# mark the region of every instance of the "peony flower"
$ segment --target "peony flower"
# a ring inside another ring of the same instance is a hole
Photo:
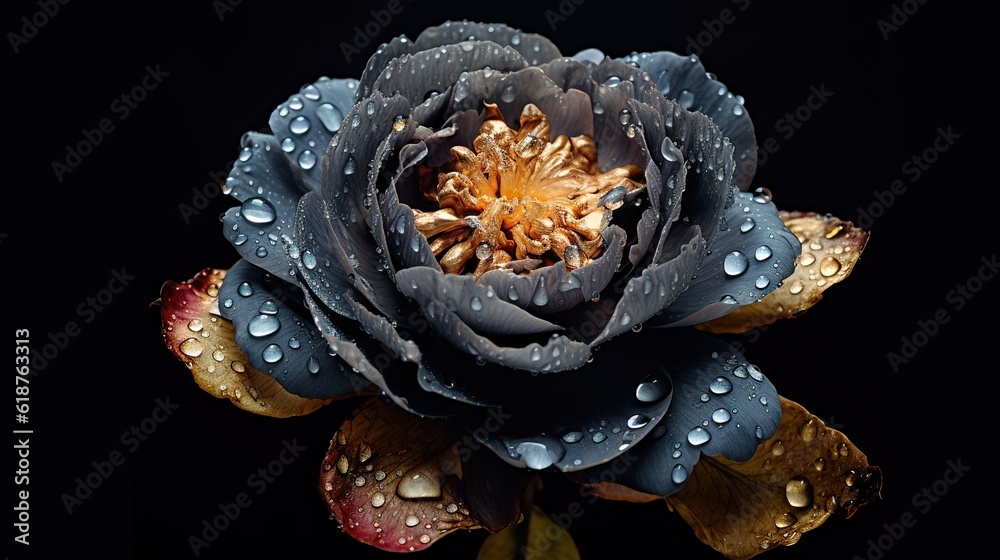
[[[806,311],[827,287],[846,277],[867,242],[867,233],[828,215],[778,211],[767,188],[754,186],[757,148],[753,125],[742,98],[732,93],[694,57],[656,51],[611,59],[594,48],[566,57],[547,38],[501,25],[462,21],[429,28],[413,40],[400,36],[375,51],[360,78],[319,78],[277,106],[269,119],[270,133],[247,133],[223,191],[239,202],[222,217],[223,233],[240,257],[229,268],[206,268],[186,282],[164,284],[160,302],[165,342],[207,391],[253,413],[282,417],[306,414],[336,399],[365,399],[333,434],[319,474],[319,494],[344,533],[390,552],[423,550],[454,530],[484,528],[498,538],[538,510],[524,500],[533,475],[558,472],[581,484],[582,495],[639,502],[663,500],[692,526],[697,536],[729,558],[746,558],[797,539],[836,512],[851,514],[878,494],[882,476],[846,438],[779,393],[763,372],[717,334],[743,331]]]

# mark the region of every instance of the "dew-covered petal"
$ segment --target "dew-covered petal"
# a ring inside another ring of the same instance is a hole
[[[622,333],[642,327],[643,323],[665,308],[687,289],[692,277],[697,270],[704,252],[704,241],[701,236],[699,228],[695,226],[688,230],[688,235],[682,238],[677,238],[677,245],[665,250],[664,263],[647,267],[639,274],[628,280],[612,314],[603,331],[590,345],[596,346]]]
[[[735,169],[732,182],[742,190],[747,190],[756,171],[757,161],[757,147],[753,124],[740,96],[732,94],[727,87],[708,73],[696,55],[683,56],[672,52],[654,52],[635,53],[621,60],[636,64],[648,73],[654,84],[667,99],[675,100],[685,109],[706,114],[712,119],[734,146]]]
[[[820,301],[825,290],[847,277],[853,269],[866,245],[870,234],[851,223],[831,216],[823,216],[818,214],[780,211],[780,216],[786,227],[794,234],[801,244],[801,251],[796,260],[795,270],[780,286],[761,300],[739,308],[729,314],[706,323],[698,324],[695,328],[718,333],[739,333],[786,318],[797,317]]]
[[[398,358],[397,351],[406,351],[401,347],[388,352],[378,345],[378,340],[360,329],[354,324],[335,323],[330,311],[324,308],[307,290],[303,295],[316,325],[336,355],[351,367],[353,371],[362,376],[381,391],[383,396],[405,410],[421,416],[438,418],[452,416],[461,411],[459,403],[422,389],[413,373],[413,364],[394,363]],[[378,319],[366,309],[361,318],[364,323],[377,326]],[[359,309],[357,302],[353,302],[357,314]]]
[[[684,485],[702,454],[709,456],[722,455],[734,461],[745,461],[753,456],[758,446],[776,432],[782,413],[779,398],[773,385],[753,366],[727,344],[708,334],[685,330],[642,332],[650,345],[662,348],[668,345],[684,351],[658,353],[657,357],[665,368],[673,387],[673,399],[666,415],[651,435],[631,451],[632,466],[615,481],[640,493],[662,496],[671,496]],[[591,469],[581,473],[575,480],[599,486],[599,470]]]
[[[528,64],[516,50],[485,41],[465,41],[458,44],[449,44],[402,56],[389,62],[374,83],[374,91],[399,94],[408,99],[412,105],[418,105],[430,96],[441,93],[450,88],[452,97],[459,100],[469,93],[468,87],[464,82],[471,72],[488,68],[489,72],[508,73],[526,68]]]
[[[229,269],[226,280],[219,290],[219,312],[225,319],[232,321],[237,343],[253,367],[273,378],[291,393],[308,398],[328,398],[352,396],[372,392],[371,384],[351,372],[340,359],[332,355],[325,340],[313,324],[309,314],[301,305],[301,291],[289,284],[275,280],[263,270],[242,259]]]
[[[243,147],[224,185],[224,191],[242,204],[229,209],[222,218],[224,236],[236,249],[241,256],[278,277],[289,280],[292,268],[283,246],[282,237],[291,234],[297,202],[304,192],[295,179],[280,152],[278,142],[274,136],[252,132],[244,135],[241,142]]]
[[[474,330],[481,334],[507,336],[542,333],[559,330],[559,326],[509,303],[498,297],[493,286],[477,282],[473,275],[444,274],[430,267],[413,267],[397,272],[396,279],[398,288],[405,295],[422,303],[433,300],[443,304]]]
[[[383,314],[397,321],[405,321],[404,303],[394,287],[387,265],[388,256],[383,254],[372,234],[372,227],[382,227],[372,223],[371,206],[378,203],[369,193],[369,182],[376,180],[383,166],[392,154],[391,144],[395,139],[396,116],[409,114],[409,104],[400,96],[386,98],[376,91],[372,96],[361,101],[351,109],[345,119],[345,126],[328,147],[323,174],[323,198],[326,203],[332,230],[348,259],[344,267],[356,289]]]
[[[602,231],[603,240],[602,252],[596,259],[582,267],[568,271],[562,262],[534,270],[531,274],[517,274],[508,270],[496,269],[488,271],[478,280],[480,284],[490,286],[500,299],[527,310],[534,315],[552,316],[554,322],[567,326],[575,324],[573,317],[580,303],[599,297],[607,288],[621,260],[626,234],[621,228],[613,225]]]
[[[239,408],[260,415],[282,418],[308,414],[328,403],[330,399],[303,398],[286,391],[275,379],[255,369],[238,345],[232,322],[219,315],[219,289],[226,277],[227,270],[206,268],[186,282],[166,282],[161,289],[159,298],[156,303],[160,308],[163,338],[168,349],[189,368],[197,384],[208,393],[218,398],[227,398]]]
[[[645,346],[662,343],[652,338],[637,335],[612,342],[604,346],[591,363],[575,371],[535,377],[517,400],[496,410],[484,410],[463,415],[462,419],[475,437],[512,465],[540,470],[552,467],[566,472],[579,470],[608,462],[631,449],[653,431],[671,405],[672,394],[677,390],[661,360]],[[486,425],[489,429],[476,429]]]
[[[736,462],[720,457],[705,457],[694,471],[686,486],[667,500],[667,504],[691,525],[698,538],[729,558],[748,558],[776,547],[795,544],[804,533],[818,527],[834,514],[849,518],[861,508],[879,498],[882,481],[881,469],[868,463],[867,457],[842,433],[825,425],[823,421],[795,402],[781,398],[782,420],[774,436],[760,447],[748,462]],[[718,507],[719,503],[740,504],[739,511]]]
[[[759,300],[776,289],[794,270],[796,257],[800,252],[800,242],[785,226],[772,202],[752,193],[738,192],[735,197],[736,202],[726,211],[725,222],[728,228],[721,231],[687,290],[656,319],[656,326],[686,326],[711,320],[725,315],[742,306]]]
[[[519,52],[531,65],[536,66],[562,56],[559,50],[547,37],[533,33],[527,33],[504,24],[472,22],[464,19],[463,21],[447,21],[441,25],[425,29],[416,39],[417,48],[423,49],[475,40],[489,41],[504,46],[509,46]]]
[[[467,507],[463,481],[464,467],[460,436],[447,421],[417,417],[391,404],[382,403],[379,399],[371,399],[350,415],[334,435],[322,464],[319,480],[319,492],[333,518],[346,534],[358,541],[387,551],[402,552],[424,550],[441,538],[458,529],[470,530],[483,527]],[[510,491],[519,492],[524,488],[516,488],[493,498],[509,509]],[[476,492],[477,499],[490,498],[488,494]]]
[[[354,103],[358,83],[357,79],[332,79],[323,77],[315,82],[304,86],[287,100],[276,107],[270,116],[269,125],[280,147],[279,153],[283,156],[292,172],[301,184],[308,190],[320,192],[322,158],[327,145],[332,137],[340,131],[345,116]]]
[[[297,269],[299,278],[327,307],[349,318],[354,318],[353,310],[346,300],[345,295],[353,290],[354,283],[349,276],[353,273],[353,266],[332,230],[325,211],[325,205],[320,197],[314,193],[308,193],[300,199],[295,220],[295,240],[285,247],[290,257]]]

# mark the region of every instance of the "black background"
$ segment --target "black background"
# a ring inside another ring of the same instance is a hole
[[[181,7],[157,3],[68,3],[15,51],[9,41],[40,8],[39,2],[6,2],[2,19],[6,141],[0,248],[5,296],[4,333],[27,327],[35,352],[71,320],[82,328],[31,383],[30,547],[12,543],[9,558],[28,558],[63,552],[79,558],[193,558],[187,539],[240,492],[250,492],[254,502],[200,556],[219,559],[239,554],[368,558],[390,556],[349,540],[330,521],[316,491],[316,475],[329,438],[353,403],[336,403],[308,417],[280,421],[248,414],[201,391],[162,343],[158,309],[150,306],[164,280],[184,281],[205,267],[229,268],[237,255],[221,236],[218,218],[233,202],[219,195],[187,223],[178,205],[192,205],[237,154],[242,133],[265,128],[271,109],[317,77],[358,77],[368,56],[379,43],[452,18],[501,22],[549,36],[566,55],[593,46],[612,56],[659,49],[686,53],[701,32],[701,59],[731,90],[744,96],[760,141],[773,136],[781,147],[760,168],[755,185],[770,187],[782,209],[819,211],[853,221],[898,179],[907,187],[871,225],[869,245],[852,275],[801,318],[776,324],[747,346],[745,354],[768,374],[781,393],[842,430],[884,473],[883,498],[846,520],[836,516],[793,546],[765,553],[762,558],[876,558],[871,541],[893,545],[882,558],[976,557],[986,518],[973,504],[991,507],[984,447],[991,444],[995,365],[992,351],[997,287],[992,279],[969,286],[982,289],[960,310],[948,298],[949,291],[975,277],[998,248],[986,189],[995,186],[994,161],[973,157],[975,119],[996,110],[979,68],[966,64],[982,13],[959,11],[955,2],[741,2],[562,1],[565,19],[552,24],[545,12],[558,13],[558,0],[477,2],[449,8],[445,3],[401,0],[402,10],[348,61],[340,48],[386,4],[244,1],[221,14],[208,0]],[[721,558],[661,504],[595,503],[569,528],[585,557]],[[117,449],[126,460],[70,515],[60,497]],[[51,166],[105,117],[116,126],[77,167],[59,181]],[[894,371],[886,358],[940,309],[950,318],[909,362]],[[252,492],[246,477],[278,457],[285,440],[307,448],[263,494]],[[121,434],[150,415],[160,398],[179,407],[134,453],[121,443]],[[123,121],[111,104],[157,66],[169,75]],[[135,279],[88,323],[76,307],[100,291],[122,266]],[[941,126],[961,137],[915,180],[903,171],[903,163],[931,146]],[[473,558],[485,531],[452,534],[419,556]],[[814,86],[834,93],[789,139],[774,126],[806,102]],[[575,487],[553,476],[539,497],[546,510],[559,513],[577,495]],[[926,513],[912,502],[914,495],[936,483],[948,491]],[[914,13],[886,38],[877,22],[904,8]],[[954,485],[940,483],[951,460],[970,468]],[[884,536],[905,513],[917,522],[897,539]],[[718,26],[723,9],[731,9],[735,21]]]

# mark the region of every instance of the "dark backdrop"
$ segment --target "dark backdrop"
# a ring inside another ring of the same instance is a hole
[[[353,403],[334,404],[308,417],[281,421],[249,415],[202,392],[162,344],[156,298],[164,280],[185,281],[204,267],[229,267],[237,256],[220,234],[219,216],[233,203],[210,186],[226,173],[244,132],[264,128],[272,108],[318,76],[357,77],[376,44],[448,19],[500,21],[551,37],[564,54],[595,46],[616,57],[635,51],[695,51],[731,90],[744,96],[760,140],[774,138],[778,146],[760,169],[755,184],[770,187],[780,208],[817,211],[868,224],[872,233],[866,252],[850,278],[829,290],[821,304],[798,319],[777,324],[745,348],[784,394],[843,431],[884,471],[883,497],[848,520],[835,517],[791,547],[769,552],[763,558],[891,558],[975,557],[987,517],[975,505],[991,506],[985,450],[993,441],[994,314],[998,288],[988,267],[997,250],[992,207],[995,161],[973,156],[975,120],[996,110],[982,69],[965,63],[985,15],[939,0],[767,3],[756,0],[699,2],[560,1],[447,3],[400,0],[403,12],[379,27],[370,43],[348,60],[342,49],[388,2],[361,3],[230,1],[188,3],[7,2],[2,20],[7,152],[0,259],[4,266],[4,333],[27,328],[34,352],[49,346],[50,358],[32,379],[30,398],[30,546],[8,546],[13,559],[62,552],[81,558],[192,558],[187,537],[247,487],[247,476],[277,457],[284,441],[296,440],[305,450],[200,557],[225,558],[239,554],[355,558],[389,557],[342,536],[316,496],[316,475],[329,438]],[[585,559],[604,558],[616,547],[624,557],[717,558],[680,519],[660,504],[635,505],[602,502],[589,506],[571,529]],[[61,498],[117,451],[124,460],[69,514]],[[453,533],[423,556],[473,558],[485,532]],[[124,446],[121,435],[150,416],[160,401],[177,407],[147,440]],[[808,101],[815,87],[832,93],[790,137],[779,121]],[[576,488],[555,476],[546,480],[541,503],[554,513],[576,494]],[[886,357],[923,328],[932,334],[909,362],[894,368]],[[943,129],[959,136],[924,169],[903,166],[932,145]],[[89,139],[94,146],[71,170],[54,171],[53,162],[67,162],[67,149]],[[120,98],[150,76],[159,78],[132,107]],[[912,501],[926,487],[944,492],[927,510]],[[960,479],[943,482],[951,463],[969,467]],[[889,531],[906,514],[917,522],[903,533]],[[202,207],[196,215],[184,215],[179,206]],[[889,196],[895,180],[906,189]],[[970,298],[952,291],[967,285]]]

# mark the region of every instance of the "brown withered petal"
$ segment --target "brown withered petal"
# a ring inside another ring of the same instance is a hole
[[[471,452],[447,421],[416,416],[391,403],[384,403],[378,398],[372,398],[345,420],[333,437],[322,465],[319,486],[320,494],[334,518],[352,538],[387,551],[406,552],[426,549],[439,539],[456,530],[485,528],[473,515],[465,502],[463,461]]]
[[[716,333],[740,333],[787,318],[797,317],[822,299],[824,290],[848,277],[864,249],[870,234],[850,222],[814,213],[779,211],[780,216],[786,227],[798,238],[802,245],[801,253],[797,258],[794,272],[784,280],[782,286],[758,301],[741,307],[722,317],[694,326],[701,330]]]
[[[190,369],[197,384],[208,393],[219,398],[229,398],[237,407],[260,415],[283,418],[308,414],[328,404],[329,400],[303,398],[287,392],[271,377],[254,369],[237,345],[232,323],[218,315],[218,292],[227,271],[223,269],[205,268],[188,281],[179,283],[168,281],[161,287],[160,299],[153,303],[160,306],[163,338],[168,349]]]
[[[783,417],[774,437],[761,445],[753,458],[745,463],[736,463],[720,457],[703,457],[681,491],[666,499],[667,505],[678,513],[691,525],[699,539],[733,560],[744,560],[780,545],[793,545],[806,532],[820,526],[833,514],[840,513],[849,518],[859,508],[879,497],[882,481],[881,469],[868,463],[867,457],[840,432],[826,426],[823,421],[793,401],[781,397]]]

